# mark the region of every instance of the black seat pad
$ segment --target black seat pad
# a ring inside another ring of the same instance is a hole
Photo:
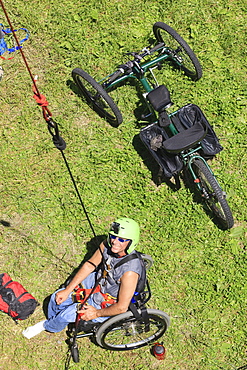
[[[178,153],[184,150],[188,149],[192,147],[199,142],[205,137],[207,133],[207,127],[198,122],[196,122],[193,126],[164,141],[162,146],[167,152],[174,153]]]

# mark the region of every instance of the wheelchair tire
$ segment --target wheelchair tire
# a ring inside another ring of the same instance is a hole
[[[76,341],[73,340],[73,338],[71,338],[70,346],[70,350],[72,358],[75,363],[78,363],[79,361],[79,351],[78,346],[76,342]]]
[[[113,127],[118,127],[123,121],[121,113],[117,106],[109,95],[100,84],[95,81],[93,77],[91,77],[88,73],[83,70],[79,68],[75,68],[72,72],[72,76],[74,80],[80,91],[86,99],[88,104],[102,117],[106,119]]]
[[[192,50],[184,39],[172,28],[168,25],[162,22],[156,22],[153,26],[153,31],[156,38],[158,42],[164,42],[165,46],[167,46],[169,52],[171,56],[171,59],[175,65],[184,71],[184,73],[194,81],[199,80],[202,76],[202,69],[198,59]]]
[[[202,160],[197,159],[192,162],[192,168],[195,174],[198,178],[202,187],[202,192],[201,194],[206,203],[208,207],[213,213],[219,223],[224,230],[232,228],[234,224],[232,213],[228,204],[224,193],[218,183],[216,179],[210,170]]]
[[[166,332],[170,324],[170,318],[165,312],[154,309],[147,309],[150,322],[150,330],[145,333],[145,325],[142,319],[136,319],[131,311],[128,311],[110,318],[101,325],[95,334],[97,343],[102,347],[106,349],[118,351],[123,351],[136,349],[147,345],[157,340]]]

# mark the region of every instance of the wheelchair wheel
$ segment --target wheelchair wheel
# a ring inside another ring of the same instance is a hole
[[[149,331],[145,332],[145,325],[142,319],[136,319],[130,311],[124,313],[113,317],[104,322],[99,328],[96,333],[96,342],[102,347],[106,349],[119,351],[132,350],[145,346],[161,337],[166,331],[170,324],[170,319],[168,315],[161,311],[153,309],[147,309],[150,323],[150,327]]]
[[[228,204],[224,193],[210,170],[201,159],[196,159],[192,164],[192,168],[195,174],[198,178],[200,180],[200,184],[202,188],[202,196],[205,201],[207,205],[213,213],[223,229],[230,229],[234,224],[233,216]]]
[[[72,76],[74,80],[80,91],[86,99],[88,104],[102,117],[106,119],[112,126],[117,127],[123,122],[122,115],[118,108],[108,93],[104,90],[102,86],[95,81],[88,73],[79,68],[75,68],[72,72]]]
[[[172,60],[176,66],[183,70],[185,74],[189,77],[194,80],[199,80],[202,76],[202,69],[200,64],[196,56],[187,43],[175,30],[168,25],[162,22],[156,22],[153,26],[153,30],[155,37],[158,42],[164,42],[168,49],[167,51],[170,55]]]
[[[79,351],[78,346],[76,342],[73,338],[70,338],[70,350],[72,358],[75,363],[78,363],[79,361]]]

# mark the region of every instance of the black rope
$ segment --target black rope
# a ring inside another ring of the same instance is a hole
[[[65,141],[60,137],[58,127],[56,123],[51,118],[48,122],[48,129],[52,137],[53,142],[57,149],[59,149],[61,153],[67,169],[69,173],[71,179],[77,195],[79,199],[80,203],[85,215],[94,237],[95,243],[101,254],[103,266],[106,266],[105,258],[101,249],[100,244],[96,242],[98,238],[96,234],[92,223],[90,219],[87,211],[77,186],[73,175],[65,155],[63,151],[66,147]],[[65,364],[65,370],[68,370],[72,356],[71,351],[71,346],[76,346],[76,340],[79,328],[79,314],[77,314],[75,325],[75,329],[73,334],[73,338],[69,338],[73,341],[69,343],[69,350]],[[80,306],[86,303],[89,298],[94,292],[99,283],[103,276],[100,276],[96,281],[94,286],[91,290],[90,294],[86,298]]]
[[[102,257],[102,261],[105,267],[106,263],[106,262],[102,251],[98,242],[98,238],[96,234],[92,223],[89,217],[88,213],[84,204],[81,196],[75,181],[71,170],[67,160],[63,151],[64,151],[66,147],[66,143],[59,134],[59,131],[58,126],[56,122],[50,118],[48,121],[48,129],[52,137],[53,142],[56,147],[61,153],[66,166],[70,176],[72,182],[79,200],[91,230],[95,239],[95,243],[97,246],[100,252]]]
[[[90,219],[87,211],[83,202],[77,186],[73,176],[66,158],[64,153],[63,150],[60,149],[61,153],[65,163],[75,189],[81,205],[82,207],[88,222],[91,229],[94,237],[97,238],[94,228]]]
[[[72,173],[70,169],[70,167],[63,151],[64,150],[66,149],[66,143],[59,134],[58,124],[52,119],[50,118],[48,121],[48,130],[52,136],[52,138],[53,142],[56,147],[61,153],[65,163],[75,189],[86,217],[92,231],[94,237],[97,238],[95,231],[89,217],[86,209],[83,202],[77,186]]]
[[[65,364],[65,370],[68,370],[69,369],[70,361],[72,356],[70,348],[70,346],[67,353],[67,356]]]

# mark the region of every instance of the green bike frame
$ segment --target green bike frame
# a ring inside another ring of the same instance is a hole
[[[157,67],[159,63],[164,61],[170,57],[169,53],[167,48],[161,47],[160,50],[162,49],[162,55],[159,56],[153,60],[146,62],[142,64],[136,63],[136,66],[133,67],[133,71],[127,74],[125,74],[117,78],[116,80],[109,84],[107,84],[107,79],[111,77],[113,73],[105,77],[99,81],[97,82],[102,85],[106,91],[109,91],[114,87],[120,83],[130,78],[137,79],[135,80],[141,81],[140,82],[147,93],[153,90],[153,87],[151,87],[146,77],[145,76],[146,72],[151,70],[153,67]],[[178,65],[180,64],[177,61]],[[151,52],[150,55],[152,55]],[[164,52],[166,51],[167,53]]]

